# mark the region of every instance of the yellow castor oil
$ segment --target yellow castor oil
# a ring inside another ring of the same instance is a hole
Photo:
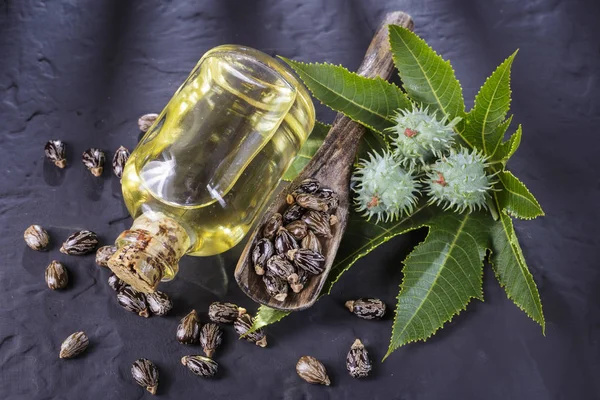
[[[159,282],[172,279],[178,271],[178,261],[183,255],[208,256],[226,251],[241,241],[269,199],[284,173],[306,140],[314,125],[314,106],[306,89],[286,67],[268,55],[246,47],[227,45],[214,48],[205,54],[169,102],[130,156],[122,175],[122,191],[127,208],[134,219],[131,229],[125,231],[116,239],[117,251],[109,261],[109,266],[117,276],[138,290],[148,292],[155,290]]]

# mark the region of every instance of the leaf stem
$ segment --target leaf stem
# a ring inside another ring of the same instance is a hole
[[[489,162],[485,163],[489,166],[495,165],[498,164],[502,164],[504,163],[503,160],[499,160],[497,161]]]
[[[495,222],[499,220],[499,216],[498,211],[496,208],[496,206],[493,201],[491,197],[488,197],[488,199],[486,201],[487,204],[491,215]]]

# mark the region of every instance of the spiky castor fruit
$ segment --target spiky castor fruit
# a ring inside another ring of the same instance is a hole
[[[417,195],[420,185],[410,171],[403,169],[398,161],[387,151],[383,151],[381,155],[376,152],[369,154],[369,160],[364,159],[360,160],[360,166],[354,173],[352,178],[353,188],[357,195],[355,199],[357,210],[369,219],[376,215],[377,222],[395,220],[401,215],[407,215],[412,212],[417,202]]]
[[[430,112],[428,107],[424,108],[413,104],[412,110],[398,110],[394,118],[396,124],[388,129],[392,136],[395,158],[401,162],[403,166],[414,168],[425,165],[447,153],[454,144],[454,127],[461,119],[458,117],[449,122],[447,115],[440,119],[437,118],[437,112]]]
[[[489,192],[494,184],[493,177],[486,173],[487,161],[484,155],[474,150],[470,151],[464,148],[457,150],[451,150],[450,154],[431,165],[425,179],[425,190],[430,198],[428,203],[441,206],[445,209],[452,209],[461,213],[468,209],[470,212],[476,209],[487,209],[487,200],[490,196]]]

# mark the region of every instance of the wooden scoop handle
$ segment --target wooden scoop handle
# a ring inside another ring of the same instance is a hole
[[[366,52],[362,62],[357,72],[359,75],[370,78],[379,77],[387,79],[391,76],[394,66],[391,56],[388,35],[388,25],[399,25],[413,31],[414,24],[410,16],[402,11],[388,13],[385,17],[374,36]]]
[[[325,176],[334,176],[342,174],[342,182],[348,182],[351,169],[361,138],[365,131],[364,127],[341,113],[338,113],[331,128],[322,145],[305,169],[311,171],[318,171],[318,175]],[[362,76],[369,78],[379,77],[385,80],[389,79],[394,69],[388,36],[388,24],[399,25],[411,30],[414,28],[414,24],[410,16],[403,12],[392,12],[387,14],[374,36],[367,50],[357,73]],[[348,166],[344,172],[339,170],[340,165]]]

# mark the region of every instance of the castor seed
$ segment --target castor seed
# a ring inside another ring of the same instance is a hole
[[[372,368],[372,363],[370,359],[367,351],[362,343],[359,339],[356,339],[352,345],[350,350],[347,355],[346,362],[346,366],[348,371],[352,377],[357,378],[362,378],[368,376]]]
[[[145,388],[149,392],[154,395],[156,392],[158,387],[159,377],[158,369],[151,361],[143,358],[137,360],[132,364],[131,369],[131,373],[134,380],[137,384]]]
[[[210,304],[208,312],[209,319],[213,322],[228,324],[232,324],[238,317],[246,313],[246,309],[238,306],[232,303],[214,302]]]
[[[199,319],[196,310],[194,309],[183,318],[180,321],[180,323],[177,328],[176,335],[178,341],[183,344],[193,344],[199,341],[200,332],[200,328]]]
[[[47,267],[45,273],[45,279],[47,284],[50,289],[54,290],[63,289],[67,286],[68,282],[68,272],[65,266],[61,263],[55,260],[53,260]]]
[[[27,246],[34,250],[39,251],[45,251],[49,243],[49,236],[46,230],[39,225],[31,225],[25,230],[24,235],[24,239]]]
[[[347,301],[345,305],[352,313],[361,318],[366,319],[376,319],[381,318],[384,316],[386,309],[386,305],[382,300],[374,298],[362,298],[355,300]]]
[[[311,356],[303,356],[298,360],[296,367],[296,371],[299,376],[304,380],[309,383],[314,384],[321,384],[329,386],[330,384],[330,380],[327,374],[327,372],[324,366],[320,361],[315,358]]]
[[[67,359],[75,357],[80,354],[84,352],[87,348],[89,344],[89,340],[87,336],[83,331],[79,331],[74,333],[67,337],[63,343],[62,342],[61,349],[59,355],[60,359]]]

